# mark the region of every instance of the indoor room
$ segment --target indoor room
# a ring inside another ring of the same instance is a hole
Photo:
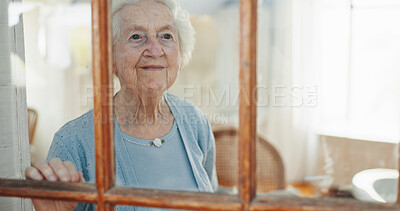
[[[254,55],[256,79],[250,91],[242,90],[240,72],[243,46],[241,36],[243,30],[239,0],[174,0],[191,16],[187,18],[194,30],[193,50],[177,71],[175,81],[170,85],[167,77],[168,86],[162,96],[175,96],[200,112],[199,117],[188,111],[188,124],[204,119],[212,145],[212,160],[218,187],[214,187],[213,193],[241,197],[240,157],[240,135],[247,127],[240,122],[240,104],[254,105],[254,155],[256,167],[253,173],[256,183],[255,191],[257,196],[290,197],[297,199],[324,199],[345,200],[349,203],[394,207],[398,210],[400,117],[400,0],[257,0],[256,49]],[[0,3],[0,33],[0,129],[2,136],[0,143],[0,178],[26,180],[25,170],[39,162],[49,162],[50,156],[57,152],[55,141],[68,129],[65,125],[75,124],[74,120],[93,112],[96,97],[108,93],[115,112],[119,112],[117,98],[126,85],[123,76],[115,62],[109,65],[113,82],[112,86],[93,86],[94,45],[93,8],[90,0],[9,0]],[[34,210],[28,195],[23,198],[0,197],[0,210]],[[173,141],[159,134],[171,134],[168,129],[154,128],[154,138],[143,138],[152,140],[147,148],[135,142],[134,146],[158,150]],[[118,170],[125,165],[119,163],[118,141],[114,139],[116,174],[115,184],[119,186],[140,187],[120,181]],[[128,134],[114,112],[110,121],[115,133]],[[173,122],[169,128],[177,127],[186,151],[188,146],[184,140],[183,127],[179,125],[179,119],[171,108]],[[71,145],[78,152],[88,149],[94,155],[94,147],[87,147],[81,142]],[[114,31],[110,32],[113,53],[119,41]],[[95,162],[83,161],[93,167],[82,167],[81,175],[94,170]],[[196,172],[191,155],[187,155],[191,171]],[[83,176],[87,184],[96,184],[94,178]],[[133,201],[140,207],[164,207],[143,204]],[[175,36],[181,50],[182,34]],[[205,158],[207,153],[200,144],[200,155]],[[169,115],[159,108],[161,119]],[[82,159],[71,153],[70,157],[77,162]],[[118,61],[118,54],[112,54],[112,61]],[[213,179],[205,166],[211,184]],[[148,189],[176,190],[167,188],[153,188]],[[190,192],[204,192],[200,188]],[[167,104],[171,107],[171,102],[166,99]],[[194,172],[195,182],[199,182]],[[142,164],[151,169],[151,165]]]

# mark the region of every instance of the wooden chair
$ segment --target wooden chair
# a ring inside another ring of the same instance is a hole
[[[218,128],[214,129],[214,133],[216,146],[216,162],[217,174],[220,186],[225,187],[235,187],[238,183],[238,142],[237,129],[230,127],[228,128]],[[285,188],[284,167],[282,160],[277,150],[269,143],[264,139],[258,136],[258,141],[256,147],[256,151],[257,173],[256,177],[257,187],[257,192],[264,193]]]
[[[37,111],[31,108],[29,108],[27,109],[28,113],[28,126],[29,142],[31,146],[34,142],[34,137],[37,123],[38,117]]]

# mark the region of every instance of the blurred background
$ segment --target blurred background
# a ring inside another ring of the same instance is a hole
[[[332,190],[348,190],[351,186],[354,175],[362,170],[379,168],[398,169],[398,145],[400,134],[400,38],[400,0],[259,0],[258,21],[257,87],[258,105],[257,123],[259,136],[275,148],[283,162],[285,188],[289,185],[298,189],[303,196],[330,194]],[[54,134],[65,123],[79,116],[93,107],[93,93],[91,61],[91,9],[89,0],[25,0],[8,4],[10,27],[23,22],[24,53],[11,52],[12,67],[26,70],[26,92],[27,106],[37,112],[37,124],[30,148],[32,161],[45,159]],[[238,128],[239,5],[237,0],[178,0],[192,15],[191,20],[196,32],[196,46],[191,63],[182,70],[175,85],[168,91],[194,103],[204,111],[215,130],[226,127]],[[258,169],[268,168],[259,165]]]

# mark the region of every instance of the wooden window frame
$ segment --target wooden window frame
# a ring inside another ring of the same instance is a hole
[[[389,204],[370,203],[347,199],[327,198],[298,198],[267,196],[256,196],[256,190],[255,172],[256,166],[255,151],[256,141],[256,114],[255,95],[251,91],[256,86],[257,20],[257,0],[240,0],[240,64],[239,85],[240,89],[239,112],[239,195],[200,193],[176,191],[154,190],[120,187],[114,186],[114,175],[115,169],[113,139],[113,123],[109,118],[112,114],[112,94],[109,89],[112,85],[111,60],[111,31],[110,0],[92,0],[93,74],[94,88],[100,92],[95,94],[94,100],[95,132],[96,184],[86,184],[8,179],[0,179],[0,196],[50,199],[61,200],[69,200],[92,203],[97,203],[97,210],[104,211],[110,211],[115,210],[115,205],[127,205],[200,210],[335,210],[399,210],[400,193],[398,193],[397,203]]]

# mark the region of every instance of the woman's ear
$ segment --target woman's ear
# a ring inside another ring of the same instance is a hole
[[[112,73],[116,74],[117,73],[117,69],[115,61],[116,61],[115,54],[115,46],[113,42],[112,51],[112,56],[111,54],[112,62],[111,60],[112,64]]]
[[[115,61],[114,50],[112,53],[112,73],[116,74],[117,73],[117,69]]]
[[[112,73],[116,74],[117,73],[117,69],[115,64],[113,61],[112,69]]]

